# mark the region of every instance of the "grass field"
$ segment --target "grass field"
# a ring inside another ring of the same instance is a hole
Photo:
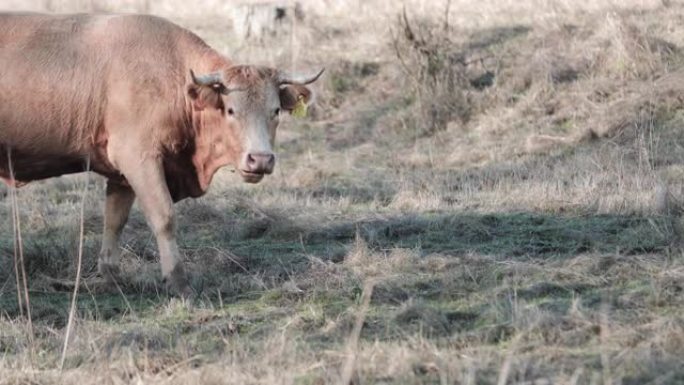
[[[200,296],[193,305],[168,297],[162,288],[155,241],[137,205],[123,234],[123,280],[115,291],[98,285],[94,275],[101,236],[104,179],[79,175],[33,183],[16,190],[31,301],[32,329],[17,302],[10,190],[0,186],[0,304],[0,384],[344,384],[684,384],[684,253],[682,248],[684,176],[684,5],[675,0],[575,1],[405,1],[405,7],[385,0],[345,3],[303,1],[306,17],[287,34],[247,44],[235,39],[224,7],[206,1],[211,17],[176,11],[165,2],[149,9],[195,31],[217,49],[238,61],[300,69],[327,67],[316,86],[317,102],[308,119],[286,118],[278,133],[276,172],[257,186],[245,185],[228,169],[219,172],[207,196],[177,204],[180,246]],[[63,370],[59,371],[80,240],[83,244],[85,283],[78,298],[76,316]],[[78,11],[86,2],[33,3],[36,10]],[[114,10],[137,3],[102,2],[96,9]]]

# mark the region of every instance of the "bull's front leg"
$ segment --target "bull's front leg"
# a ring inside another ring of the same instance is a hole
[[[141,156],[130,156],[123,162],[119,162],[120,169],[135,193],[149,225],[155,235],[159,251],[162,274],[167,285],[170,290],[185,297],[191,296],[192,292],[182,262],[175,235],[176,227],[173,203],[167,186],[161,161],[157,158]]]
[[[118,244],[121,233],[128,219],[129,213],[135,199],[135,194],[131,188],[108,179],[106,190],[106,198],[104,214],[104,222],[102,246],[98,261],[98,269],[101,275],[109,279],[113,279],[119,275],[120,250]]]

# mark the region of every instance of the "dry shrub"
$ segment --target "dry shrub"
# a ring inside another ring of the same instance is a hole
[[[684,74],[674,69],[682,62],[684,55],[676,45],[662,38],[662,31],[644,22],[637,13],[611,13],[586,18],[586,22],[578,25],[571,24],[539,26],[526,32],[521,38],[510,38],[497,46],[496,50],[481,52],[479,56],[492,56],[490,68],[495,68],[493,85],[478,96],[479,115],[474,115],[470,126],[478,132],[499,136],[510,135],[517,137],[526,153],[539,153],[596,138],[610,138],[631,147],[647,136],[649,132],[671,117],[672,113],[683,106]]]
[[[646,128],[683,104],[678,96],[682,84],[679,74],[670,73],[684,57],[676,45],[664,40],[656,30],[640,20],[636,14],[611,12],[586,18],[587,23],[538,26],[533,29],[523,26],[502,27],[475,31],[455,31],[445,22],[412,20],[404,9],[393,29],[392,47],[401,64],[403,80],[414,99],[408,114],[414,120],[405,125],[415,127],[420,136],[446,129],[453,130],[474,129],[494,136],[514,131],[533,131],[543,134],[530,137],[522,146],[526,152],[543,152],[597,137],[615,137],[624,133],[626,128]]]
[[[597,105],[593,114],[587,119],[589,128],[599,137],[608,137],[620,140],[624,143],[635,138],[635,134],[646,129],[651,129],[672,115],[677,110],[684,106],[684,98],[681,93],[684,89],[684,73],[677,71],[662,76],[655,80],[639,81],[632,82],[622,88],[616,96],[609,102]]]
[[[393,47],[403,69],[403,76],[415,99],[415,113],[419,120],[414,123],[420,135],[430,134],[445,129],[450,121],[468,122],[471,112],[467,91],[466,63],[462,47],[451,39],[451,34],[447,23],[440,25],[430,20],[418,20],[411,23],[405,9],[398,19],[392,39]]]
[[[598,20],[595,32],[589,41],[598,48],[592,61],[591,71],[595,75],[603,75],[612,79],[649,78],[667,68],[667,61],[677,50],[676,46],[668,42],[653,36],[642,26],[624,16],[613,13],[609,13],[606,17]]]

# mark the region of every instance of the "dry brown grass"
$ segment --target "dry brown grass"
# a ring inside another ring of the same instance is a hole
[[[85,235],[79,238],[80,175],[34,183],[16,191],[36,339],[30,343],[28,326],[18,306],[13,263],[12,220],[0,222],[0,383],[141,383],[328,384],[349,376],[357,383],[560,384],[674,384],[684,381],[680,363],[684,344],[683,296],[684,260],[681,248],[684,167],[682,97],[684,86],[684,7],[676,1],[468,1],[434,2],[406,0],[406,18],[400,5],[382,0],[355,3],[303,1],[307,15],[294,36],[246,46],[231,38],[228,4],[207,0],[187,11],[175,1],[121,3],[107,0],[21,3],[38,10],[144,10],[169,17],[201,34],[209,43],[239,61],[301,68],[325,66],[328,70],[318,89],[318,101],[310,120],[286,120],[279,133],[277,173],[256,187],[243,185],[229,170],[220,171],[207,197],[177,204],[182,248],[202,297],[193,309],[167,298],[160,287],[154,240],[137,208],[123,234],[123,280],[120,292],[103,292],[93,285],[80,287],[73,333],[63,371],[57,371],[68,318],[69,282],[76,274],[76,250],[83,241],[83,272],[94,272],[100,236],[103,183],[99,178],[83,212]],[[0,197],[0,216],[11,218],[11,199]],[[375,283],[371,294],[363,289],[367,281]],[[18,6],[1,0],[1,8]]]

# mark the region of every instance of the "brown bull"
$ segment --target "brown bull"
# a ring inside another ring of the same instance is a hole
[[[157,240],[163,276],[172,289],[186,296],[190,291],[176,242],[173,203],[188,197],[198,197],[206,192],[217,168],[233,165],[247,183],[256,183],[272,172],[275,162],[272,146],[281,111],[291,112],[300,98],[309,103],[311,92],[305,86],[318,78],[323,71],[311,76],[293,76],[271,68],[237,65],[219,54],[194,34],[163,19],[151,16],[77,15],[60,16],[0,14],[0,178],[9,184],[19,186],[33,180],[86,171],[86,166],[107,178],[103,241],[98,266],[103,275],[110,276],[118,270],[119,256],[118,240],[136,196]]]

